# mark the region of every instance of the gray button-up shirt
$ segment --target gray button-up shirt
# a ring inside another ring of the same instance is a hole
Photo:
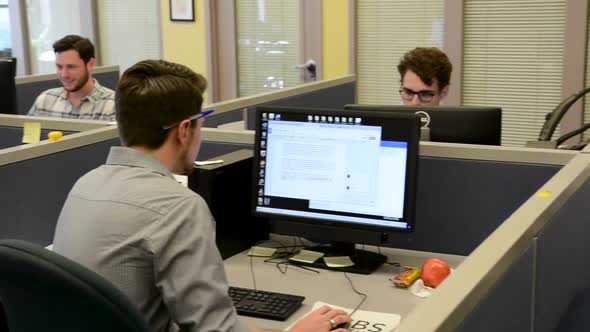
[[[112,147],[106,164],[88,173],[78,180],[69,194],[59,217],[54,240],[55,251],[96,271],[121,289],[139,308],[154,331],[169,331],[174,329],[176,324],[188,331],[248,331],[245,323],[238,318],[231,300],[227,294],[228,287],[222,260],[215,243],[214,222],[206,204],[200,196],[176,182],[168,169],[155,158],[138,150],[122,147]]]

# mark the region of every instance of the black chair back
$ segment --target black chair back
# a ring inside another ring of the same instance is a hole
[[[0,300],[4,308],[7,324],[10,332],[33,331],[101,331],[149,331],[146,322],[137,309],[124,294],[108,281],[92,271],[60,255],[35,244],[19,240],[0,240]]]

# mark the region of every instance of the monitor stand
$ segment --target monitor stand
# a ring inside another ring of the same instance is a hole
[[[387,261],[387,257],[381,254],[359,249],[356,248],[355,244],[349,243],[335,242],[328,245],[320,245],[312,247],[307,247],[304,249],[324,253],[324,257],[328,257],[349,256],[351,260],[355,263],[353,266],[343,267],[328,267],[322,258],[319,259],[312,263],[302,262],[290,260],[289,264],[299,265],[322,269],[359,274],[369,274],[377,269]]]

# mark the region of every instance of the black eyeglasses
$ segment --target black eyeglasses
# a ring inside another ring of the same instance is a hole
[[[423,102],[430,102],[437,93],[434,91],[430,90],[426,90],[416,91],[406,88],[402,87],[399,91],[400,94],[403,100],[410,101],[415,97],[413,96],[418,95],[420,101]]]
[[[213,109],[209,109],[209,110],[204,111],[194,115],[186,119],[187,120],[191,121],[196,120],[200,118],[205,117],[209,115],[215,111]],[[170,125],[160,127],[165,131],[175,127],[176,126],[178,126],[183,120]]]

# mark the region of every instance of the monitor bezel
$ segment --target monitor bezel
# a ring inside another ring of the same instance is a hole
[[[335,227],[340,229],[359,230],[383,233],[412,233],[416,227],[415,212],[415,204],[418,180],[417,181],[418,169],[420,125],[420,118],[414,114],[407,114],[380,112],[371,112],[370,114],[362,112],[328,109],[261,106],[256,108],[253,168],[252,179],[252,212],[254,216],[265,218],[273,223],[278,223],[282,220],[308,226]],[[408,156],[406,162],[406,177],[404,211],[404,222],[411,227],[403,228],[390,226],[345,222],[340,221],[296,216],[273,214],[275,213],[256,211],[257,204],[259,167],[261,159],[260,155],[261,123],[260,119],[263,112],[271,113],[286,112],[329,116],[364,117],[407,120],[410,126],[408,130]]]
[[[406,105],[346,104],[344,110],[351,110],[380,112],[414,113],[420,111],[428,113],[431,117],[430,136],[430,141],[437,142],[486,145],[501,145],[502,123],[502,108],[489,106],[426,106],[418,105],[416,106]],[[465,119],[472,120],[476,120],[480,123],[469,123]],[[482,128],[492,128],[494,130],[486,132],[482,130]],[[491,120],[495,121],[492,123],[488,122]],[[481,124],[485,122],[486,127]],[[444,128],[450,125],[450,128]]]

